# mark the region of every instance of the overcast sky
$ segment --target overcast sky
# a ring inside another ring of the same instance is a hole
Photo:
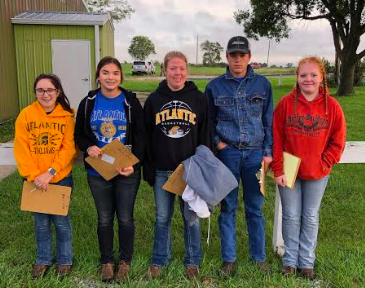
[[[230,37],[243,34],[243,29],[234,21],[233,14],[236,10],[249,8],[249,0],[129,0],[130,5],[136,10],[130,18],[114,24],[115,28],[115,55],[122,62],[126,61],[131,62],[132,60],[127,51],[133,37],[139,35],[148,36],[155,45],[156,54],[150,55],[149,59],[161,61],[166,53],[171,50],[179,50],[185,53],[191,63],[196,63],[196,52],[197,34],[199,44],[207,40],[220,43],[225,48]],[[320,21],[291,21],[291,38],[283,40],[279,43],[271,42],[269,64],[284,65],[288,63],[296,64],[300,58],[306,55],[317,55],[333,61],[335,54],[331,30],[327,21]],[[258,41],[251,40],[252,62],[266,62],[269,44],[268,39],[262,38]],[[358,52],[365,47],[365,37],[363,36]],[[202,52],[199,48],[198,55],[198,63],[202,62]],[[224,51],[221,56],[225,60]]]

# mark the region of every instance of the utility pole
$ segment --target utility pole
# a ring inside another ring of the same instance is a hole
[[[267,56],[267,68],[269,68],[269,58],[270,48],[271,40],[269,37],[269,44]]]
[[[198,36],[197,34],[197,38],[196,42],[197,40],[196,45],[196,64],[198,64],[198,45],[199,39],[198,41]]]

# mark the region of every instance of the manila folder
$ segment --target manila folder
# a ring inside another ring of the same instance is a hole
[[[114,139],[112,142],[104,146],[102,150],[102,155],[97,158],[89,156],[85,159],[87,163],[91,165],[104,179],[108,181],[113,178],[119,174],[116,168],[124,168],[135,165],[139,160],[130,150],[117,139]]]
[[[69,208],[71,191],[71,187],[49,184],[47,191],[44,191],[36,188],[35,184],[24,180],[22,195],[21,204],[21,210],[48,214],[65,216],[68,214]]]
[[[162,188],[167,191],[176,194],[180,196],[182,195],[187,185],[183,178],[184,168],[183,164],[180,164],[171,175],[163,186]]]

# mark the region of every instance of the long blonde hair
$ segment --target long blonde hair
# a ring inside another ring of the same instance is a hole
[[[296,71],[296,77],[298,78],[300,66],[303,64],[308,63],[312,63],[318,65],[321,75],[323,79],[322,82],[322,87],[324,92],[325,104],[325,110],[326,116],[328,113],[327,103],[328,101],[328,93],[329,95],[327,80],[325,68],[324,64],[322,60],[315,56],[309,56],[302,58],[299,62]],[[300,90],[299,85],[297,80],[296,83],[295,89],[296,91],[294,103],[294,114],[296,114],[296,108],[299,96]]]

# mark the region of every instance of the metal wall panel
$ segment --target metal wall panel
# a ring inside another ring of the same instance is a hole
[[[0,84],[0,122],[8,119],[15,118],[19,112],[18,99],[17,77],[15,51],[15,44],[13,26],[10,19],[16,15],[26,11],[68,11],[87,12],[86,8],[81,0],[0,0]],[[34,77],[33,79],[26,80],[30,82],[34,81]]]
[[[115,51],[114,50],[114,29],[112,25],[111,21],[108,21],[104,26],[100,27],[100,58],[107,56],[114,56]],[[120,62],[124,59],[119,59]]]
[[[20,110],[34,101],[33,82],[36,76],[42,73],[52,73],[52,58],[51,39],[64,39],[89,40],[91,45],[91,75],[95,75],[95,49],[94,26],[58,26],[36,25],[22,25],[16,24],[14,28],[16,43],[17,74],[19,91],[19,104]]]

